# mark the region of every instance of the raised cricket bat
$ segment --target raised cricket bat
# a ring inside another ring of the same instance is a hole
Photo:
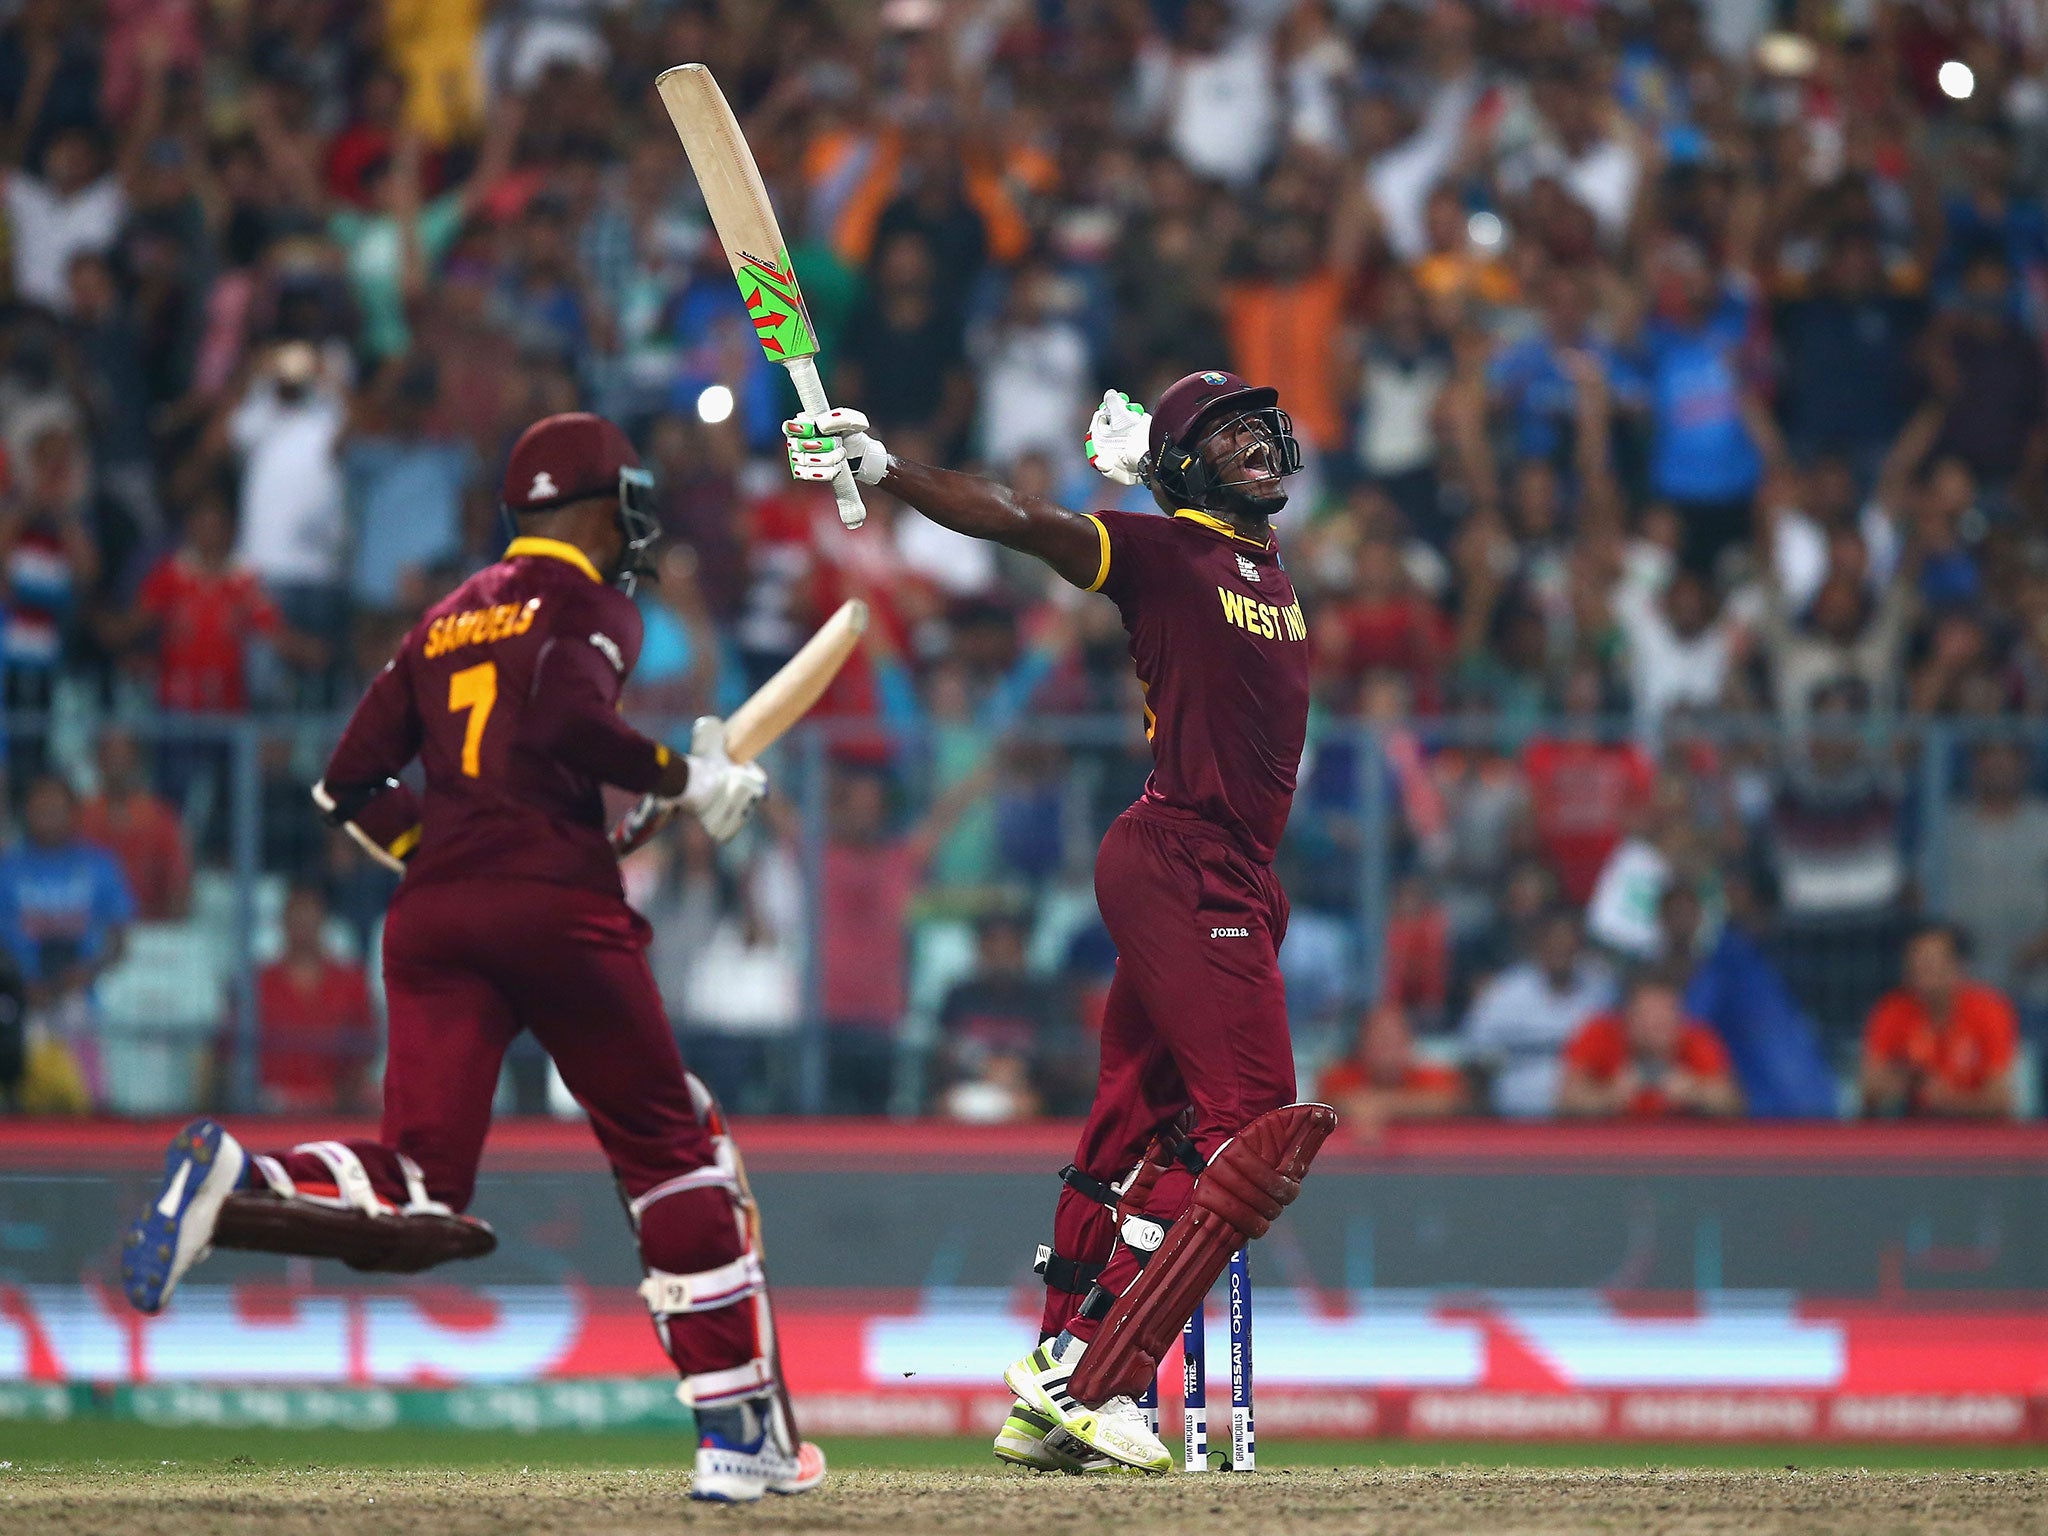
[[[692,62],[671,68],[657,76],[656,86],[689,159],[767,358],[787,369],[805,412],[818,413],[830,408],[815,362],[817,342],[788,252],[754,158],[725,97],[706,66]],[[850,530],[862,526],[866,512],[852,472],[843,467],[832,482],[842,523]]]
[[[814,706],[860,643],[868,622],[868,606],[858,598],[845,601],[801,648],[727,718],[725,732],[726,753],[735,762],[750,762],[767,749]],[[655,837],[675,815],[675,804],[646,795],[614,828],[610,838],[617,853],[623,858]]]

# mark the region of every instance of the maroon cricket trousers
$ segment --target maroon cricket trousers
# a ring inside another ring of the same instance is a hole
[[[712,1140],[696,1115],[679,1051],[645,956],[648,926],[621,898],[577,886],[499,878],[404,885],[388,910],[383,945],[389,1028],[381,1140],[350,1143],[381,1197],[402,1205],[407,1191],[394,1151],[418,1163],[429,1195],[461,1213],[470,1204],[504,1054],[521,1030],[532,1031],[582,1108],[628,1202],[715,1161]],[[744,1251],[728,1193],[701,1186],[657,1197],[639,1213],[637,1237],[644,1266],[675,1274],[698,1273],[731,1262]],[[669,1354],[685,1376],[731,1368],[755,1357],[754,1309],[736,1306],[672,1317],[665,1330]],[[329,1179],[326,1164],[305,1152],[273,1153],[295,1181]]]
[[[1097,903],[1119,955],[1103,1018],[1099,1086],[1074,1159],[1079,1171],[1106,1183],[1120,1180],[1137,1165],[1153,1138],[1193,1105],[1192,1141],[1205,1159],[1254,1117],[1294,1101],[1296,1077],[1277,952],[1286,932],[1289,906],[1270,865],[1249,858],[1229,836],[1200,818],[1143,803],[1120,816],[1102,841],[1095,872]],[[1108,1210],[1070,1186],[1060,1190],[1054,1232],[1056,1252],[1083,1263],[1108,1263],[1099,1283],[1118,1295],[1139,1272],[1136,1252],[1117,1243]],[[1179,1218],[1190,1201],[1194,1175],[1177,1164],[1159,1178],[1140,1214],[1162,1222]],[[1097,1324],[1076,1313],[1082,1297],[1050,1288],[1041,1328],[1049,1335],[1068,1327],[1079,1338],[1092,1338]]]

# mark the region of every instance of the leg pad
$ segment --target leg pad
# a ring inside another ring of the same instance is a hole
[[[480,1219],[441,1212],[373,1212],[283,1196],[270,1192],[237,1192],[224,1200],[211,1243],[218,1248],[336,1259],[361,1272],[415,1273],[451,1260],[481,1258],[495,1250],[497,1240],[491,1227]]]
[[[1295,1199],[1311,1163],[1337,1122],[1334,1110],[1322,1104],[1294,1104],[1259,1116],[1219,1149],[1197,1181],[1187,1215],[1176,1221],[1159,1251],[1111,1307],[1109,1315],[1075,1371],[1068,1389],[1080,1403],[1094,1407],[1118,1395],[1134,1395],[1156,1377],[1159,1362],[1232,1256],[1249,1241],[1265,1234],[1283,1209]]]

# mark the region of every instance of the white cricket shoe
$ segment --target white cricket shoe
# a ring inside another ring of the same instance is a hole
[[[1059,1339],[1043,1344],[1005,1371],[1005,1381],[1024,1407],[1054,1421],[1058,1429],[1048,1434],[1047,1454],[1066,1455],[1065,1445],[1052,1437],[1062,1433],[1080,1446],[1127,1468],[1145,1472],[1165,1472],[1171,1469],[1171,1456],[1152,1428],[1144,1410],[1129,1396],[1117,1396],[1092,1409],[1072,1398],[1067,1385],[1087,1345],[1064,1335]]]
[[[799,1441],[792,1452],[770,1426],[768,1413],[757,1410],[750,1402],[733,1409],[699,1414],[698,1439],[690,1496],[693,1500],[728,1503],[757,1503],[765,1494],[792,1495],[806,1492],[822,1483],[827,1471],[823,1450],[808,1441]]]

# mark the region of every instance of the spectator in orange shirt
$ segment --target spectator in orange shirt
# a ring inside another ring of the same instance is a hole
[[[143,757],[134,736],[125,729],[109,726],[102,731],[96,750],[99,793],[79,807],[78,828],[81,837],[110,849],[120,863],[135,897],[138,918],[143,921],[174,921],[188,915],[193,867],[182,823],[171,804],[149,790]]]
[[[1558,1105],[1561,1114],[1586,1117],[1655,1118],[1679,1114],[1729,1116],[1740,1114],[1743,1106],[1728,1053],[1710,1028],[1684,1015],[1682,981],[1659,969],[1640,972],[1629,984],[1621,1009],[1597,1015],[1567,1044]]]
[[[1268,212],[1259,219],[1252,255],[1254,272],[1248,279],[1226,286],[1223,296],[1224,317],[1234,366],[1245,375],[1268,382],[1280,391],[1300,435],[1318,451],[1333,452],[1343,443],[1343,418],[1328,340],[1342,331],[1344,283],[1325,261],[1315,221],[1304,213],[1281,209],[1282,193],[1269,185]]]
[[[367,1106],[367,1073],[378,1049],[370,993],[362,967],[335,958],[325,946],[326,902],[317,887],[301,886],[289,893],[283,915],[284,953],[258,973],[256,988],[261,1044],[261,1078],[266,1107],[277,1113],[317,1113],[353,1110]]]
[[[1417,1059],[1407,1014],[1397,1003],[1383,1002],[1366,1015],[1351,1053],[1326,1067],[1317,1080],[1317,1098],[1338,1108],[1340,1115],[1356,1132],[1372,1135],[1391,1120],[1441,1117],[1463,1113],[1470,1108],[1470,1088],[1462,1074],[1450,1067]]]
[[[2013,1071],[2018,1041],[2017,1017],[2010,1001],[1994,988],[1969,979],[1965,971],[1966,947],[1959,930],[1940,922],[1922,927],[1909,939],[1904,954],[1902,986],[1878,1001],[1866,1027],[1861,1093],[1866,1114],[2004,1118],[2014,1115]]]

